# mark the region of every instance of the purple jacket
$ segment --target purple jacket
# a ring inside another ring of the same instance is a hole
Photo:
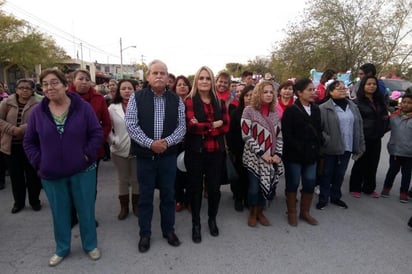
[[[48,106],[49,101],[46,97],[35,107],[30,116],[24,138],[23,144],[26,155],[32,165],[38,172],[39,178],[51,180],[71,176],[84,170],[97,160],[97,152],[102,144],[103,136],[103,131],[91,106],[74,93],[67,93],[71,100],[67,118],[64,127],[64,131],[61,135],[58,131]]]

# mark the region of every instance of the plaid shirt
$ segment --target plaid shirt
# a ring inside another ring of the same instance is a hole
[[[125,119],[126,127],[129,133],[130,137],[140,145],[150,149],[153,141],[161,139],[162,134],[163,130],[163,123],[165,115],[165,96],[154,96],[154,139],[149,138],[143,131],[139,124],[138,115],[138,111],[135,98],[134,92],[129,99],[128,104],[125,115]],[[179,99],[178,116],[178,124],[174,132],[170,135],[165,138],[166,141],[169,147],[175,145],[179,143],[183,140],[186,129],[184,118],[185,112],[184,105],[181,99]]]
[[[206,121],[198,121],[198,123],[192,123],[191,119],[195,118],[194,106],[191,98],[187,98],[185,101],[186,111],[186,118],[187,132],[191,134],[202,135],[204,136],[203,147],[207,152],[214,152],[220,150],[219,141],[214,137],[226,134],[229,130],[229,121],[230,117],[228,113],[227,108],[225,104],[221,104],[221,106],[223,125],[218,128],[213,128],[212,123],[214,120],[214,113],[213,104],[207,104],[203,103],[203,110],[206,117]]]

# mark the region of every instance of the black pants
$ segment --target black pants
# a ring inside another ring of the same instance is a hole
[[[188,174],[189,173],[178,170],[176,171],[175,190],[175,197],[176,203],[180,203],[185,206],[187,207],[189,205],[190,201],[190,195],[188,189]]]
[[[370,194],[375,191],[376,185],[376,176],[377,168],[379,163],[381,148],[381,139],[372,140],[370,139],[365,139],[366,150],[364,153],[353,165],[350,177],[350,192],[363,192],[366,194]]]
[[[41,189],[41,182],[34,169],[29,162],[24,151],[22,144],[12,144],[11,151],[11,155],[7,155],[6,159],[9,170],[10,180],[11,180],[13,196],[15,205],[19,207],[24,207],[26,198],[26,188],[28,192],[29,203],[32,207],[40,204],[39,196]]]
[[[411,179],[412,165],[412,157],[407,157],[390,155],[389,164],[389,168],[386,175],[384,183],[384,188],[391,190],[392,186],[397,175],[400,170],[402,175],[401,180],[400,193],[406,193],[408,192]]]
[[[6,157],[1,151],[0,154],[0,185],[3,185],[4,187],[5,182],[6,172],[7,168]]]
[[[249,184],[248,181],[248,175],[247,170],[243,165],[242,159],[242,155],[235,155],[235,158],[234,165],[239,176],[238,180],[231,183],[231,189],[233,193],[234,197],[235,200],[239,200],[243,202],[247,203],[247,196]]]
[[[190,195],[191,195],[192,219],[193,225],[200,225],[200,213],[202,201],[203,183],[204,179],[207,188],[208,196],[208,218],[214,220],[217,215],[221,195],[220,188],[222,177],[224,162],[224,158],[225,152],[205,152],[201,153],[186,151],[185,156],[185,164],[188,170]]]

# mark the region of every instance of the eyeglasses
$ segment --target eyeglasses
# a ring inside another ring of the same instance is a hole
[[[15,89],[19,90],[24,91],[30,91],[34,90],[30,87],[18,87]]]
[[[211,79],[211,77],[207,77],[201,76],[200,75],[199,80],[203,81],[201,80],[205,80],[210,81]]]
[[[54,88],[60,84],[61,82],[57,80],[53,80],[55,81],[51,81],[50,83],[44,82],[42,83],[42,87],[43,89],[47,89],[50,85],[51,88]]]

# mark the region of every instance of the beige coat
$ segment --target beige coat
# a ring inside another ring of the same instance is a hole
[[[0,151],[8,155],[12,154],[11,153],[11,147],[13,136],[13,131],[16,127],[18,110],[18,106],[17,101],[16,94],[12,94],[7,98],[0,102],[0,131],[1,135],[0,142]],[[22,121],[20,127],[25,130],[27,125],[28,120],[31,112],[34,108],[39,102],[33,95],[27,103],[24,108],[22,114]]]

